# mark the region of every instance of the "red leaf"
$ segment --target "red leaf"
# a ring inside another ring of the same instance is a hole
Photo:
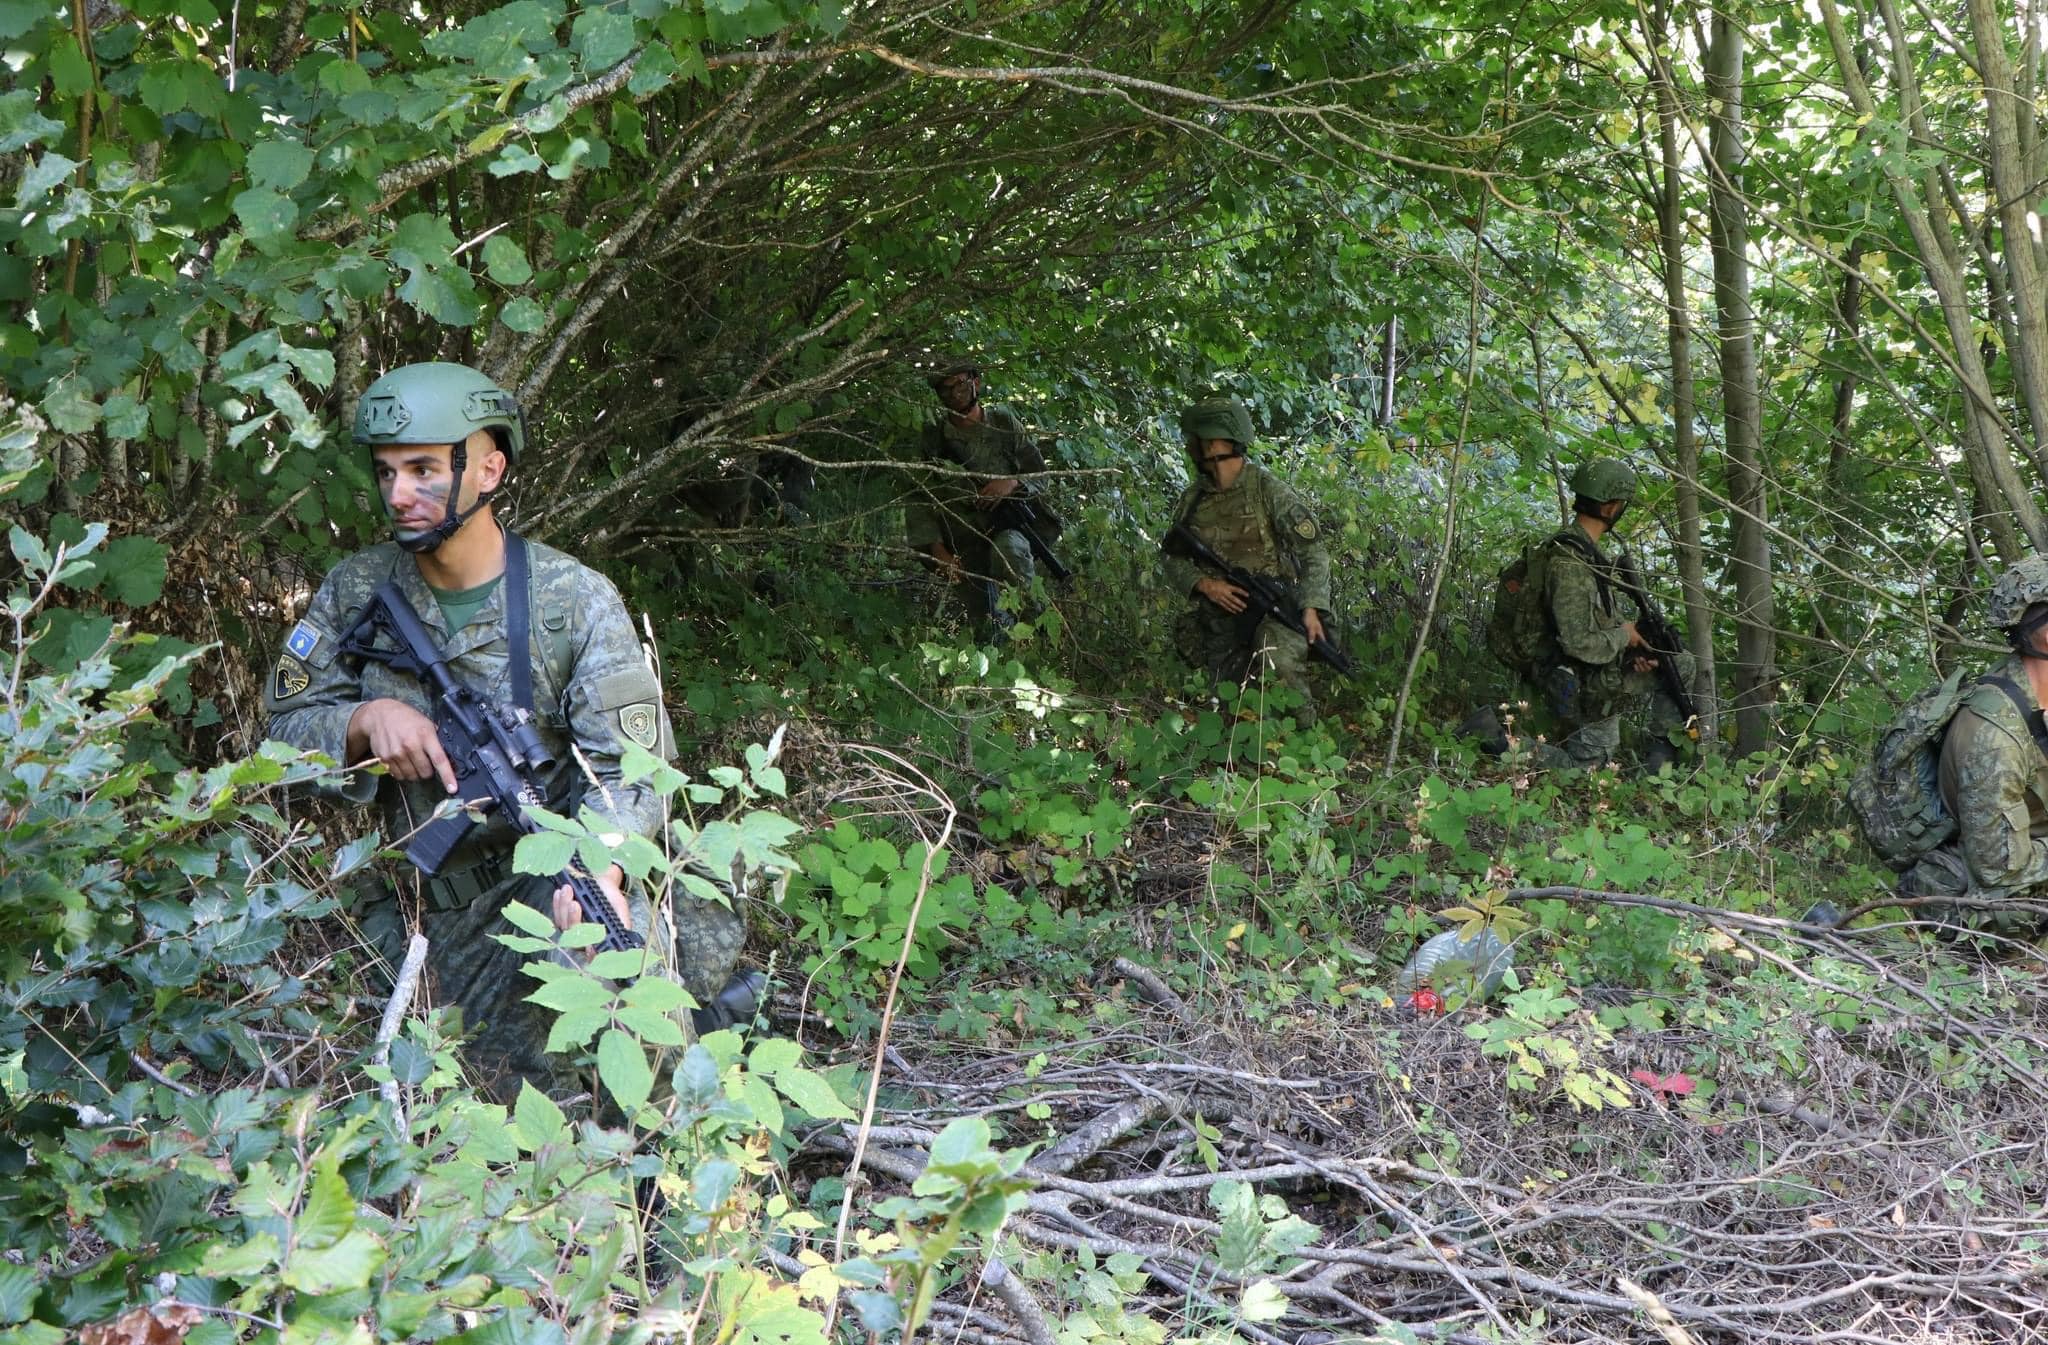
[[[1667,1076],[1660,1076],[1647,1069],[1639,1068],[1630,1073],[1631,1080],[1641,1084],[1662,1100],[1670,1100],[1687,1096],[1693,1093],[1697,1086],[1696,1082],[1683,1072],[1674,1072]]]

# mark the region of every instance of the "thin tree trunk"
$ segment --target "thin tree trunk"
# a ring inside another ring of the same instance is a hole
[[[1745,755],[1765,747],[1769,732],[1769,708],[1775,698],[1775,635],[1768,505],[1761,459],[1761,416],[1747,248],[1748,213],[1742,183],[1746,128],[1744,119],[1745,37],[1741,13],[1716,9],[1707,60],[1706,87],[1715,109],[1712,120],[1711,228],[1719,333],[1727,489],[1733,508],[1733,560],[1737,646],[1733,703],[1737,726],[1736,754]]]
[[[2008,564],[2027,554],[2019,539],[2022,532],[2034,550],[2048,550],[2048,520],[2020,477],[2001,427],[1988,375],[1976,343],[1971,301],[1953,258],[1954,242],[1937,231],[1918,183],[1902,169],[1888,169],[1888,181],[1943,313],[1962,400],[1962,447],[1973,480],[1985,501],[1999,507],[1982,519],[2000,555]],[[1875,118],[1879,110],[1867,81],[1862,76],[1835,0],[1817,0],[1845,91],[1859,115]],[[1902,27],[1892,6],[1883,7],[1894,68],[1908,122],[1918,121],[1917,90]]]
[[[2015,96],[2015,75],[2006,43],[2006,26],[1994,0],[1969,0],[1968,7],[1976,45],[1976,65],[1983,88],[1988,117],[1990,167],[2003,239],[2002,253],[2018,338],[2011,354],[2032,425],[2031,446],[2036,463],[2048,462],[2048,313],[2044,313],[2043,283],[2033,235],[2037,224],[2032,208],[2039,186],[2028,177]]]
[[[1671,31],[1669,4],[1661,3],[1655,9],[1654,30],[1644,35],[1652,64],[1662,168],[1662,191],[1657,203],[1671,368],[1673,439],[1678,525],[1677,564],[1685,613],[1688,644],[1696,663],[1695,699],[1702,745],[1716,742],[1718,727],[1713,610],[1705,584],[1699,480],[1700,452],[1695,427],[1697,408],[1692,363],[1692,320],[1686,281],[1682,161],[1679,148],[1677,91],[1666,51]]]

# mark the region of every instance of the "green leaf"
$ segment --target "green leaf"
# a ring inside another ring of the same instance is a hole
[[[504,917],[512,924],[530,934],[551,940],[557,931],[550,917],[534,908],[521,902],[507,902],[503,908]]]
[[[29,1315],[39,1291],[39,1281],[34,1267],[0,1261],[0,1324],[11,1324],[25,1320]]]
[[[680,1024],[674,1017],[649,1009],[622,1005],[615,1011],[618,1021],[637,1036],[644,1043],[662,1046],[683,1046],[688,1039]]]
[[[612,1027],[599,1037],[597,1060],[599,1077],[612,1096],[629,1115],[645,1103],[651,1092],[654,1078],[641,1045],[628,1033]]]
[[[713,1156],[698,1163],[692,1174],[692,1199],[697,1211],[708,1215],[714,1213],[724,1206],[738,1182],[741,1172],[737,1164],[724,1157]]]
[[[330,1248],[354,1228],[356,1217],[355,1203],[338,1170],[339,1156],[331,1156],[316,1163],[306,1201],[293,1227],[294,1250]]]
[[[1276,1322],[1285,1317],[1291,1302],[1272,1280],[1261,1279],[1247,1287],[1240,1299],[1239,1312],[1243,1320],[1256,1323]]]
[[[749,1068],[758,1072],[772,1075],[797,1066],[801,1058],[801,1049],[795,1041],[779,1038],[769,1038],[756,1043],[749,1057]]]
[[[271,188],[281,192],[291,190],[305,181],[313,165],[314,153],[305,146],[289,139],[272,139],[258,143],[249,152],[246,167],[251,182],[257,186]]]
[[[565,1142],[569,1135],[567,1118],[559,1106],[529,1082],[522,1081],[521,1091],[514,1107],[513,1118],[515,1131],[523,1142],[522,1146],[530,1153],[548,1144]]]
[[[19,89],[0,95],[0,154],[13,154],[37,143],[59,135],[64,131],[63,123],[44,117],[38,109],[37,93],[28,89]],[[4,20],[0,20],[0,29],[4,29]]]
[[[535,299],[520,295],[504,305],[499,314],[500,321],[511,330],[523,333],[540,332],[547,324],[547,311]]]
[[[761,1125],[775,1135],[782,1134],[785,1123],[785,1113],[774,1091],[766,1080],[756,1075],[748,1074],[742,1079],[740,1087],[741,1099]]]
[[[609,1010],[615,997],[604,984],[579,971],[571,971],[565,968],[554,968],[561,972],[527,997],[528,1001],[560,1012]]]
[[[82,378],[74,374],[67,374],[53,382],[45,392],[40,406],[51,426],[65,433],[80,434],[90,430],[98,423],[101,412],[99,404],[92,398],[90,385]]]
[[[29,32],[41,20],[62,12],[45,0],[0,0],[0,39],[18,38]]]
[[[502,234],[496,234],[486,240],[482,247],[482,257],[491,278],[498,283],[509,286],[523,285],[532,278],[533,270],[523,250],[516,241]]]
[[[837,1097],[826,1078],[816,1073],[802,1068],[788,1068],[775,1075],[775,1086],[793,1103],[806,1114],[816,1119],[852,1119],[857,1114]]]
[[[949,1123],[931,1145],[929,1169],[945,1172],[979,1172],[992,1166],[995,1157],[990,1152],[991,1131],[987,1121],[979,1117],[960,1117]]]
[[[538,876],[554,876],[560,874],[569,864],[575,853],[576,838],[552,831],[531,833],[520,838],[515,847],[513,868],[516,873]]]
[[[614,949],[596,954],[588,965],[588,970],[592,975],[617,980],[625,980],[637,977],[648,969],[650,962],[647,952],[643,949]]]
[[[298,221],[298,208],[290,199],[271,189],[258,187],[243,191],[234,198],[233,209],[249,238],[260,243],[290,234]]]
[[[593,72],[609,69],[631,52],[634,42],[634,23],[628,15],[607,9],[590,8],[585,10],[572,25],[570,46],[581,54],[586,68]]]
[[[22,173],[15,199],[15,206],[24,208],[38,202],[50,189],[66,180],[77,166],[77,162],[55,152],[46,152],[40,160],[28,165]]]
[[[201,1264],[200,1273],[209,1278],[228,1278],[245,1279],[261,1274],[277,1262],[281,1248],[276,1236],[263,1231],[239,1246],[231,1247],[224,1243],[216,1243],[209,1247]]]
[[[321,1295],[363,1288],[386,1257],[385,1247],[366,1231],[357,1229],[329,1247],[314,1250],[296,1249],[283,1270],[282,1278],[285,1284],[308,1294]]]
[[[130,606],[146,606],[156,601],[162,594],[167,578],[167,553],[162,544],[152,537],[136,535],[119,538],[111,543],[98,563],[98,589],[114,600]]]

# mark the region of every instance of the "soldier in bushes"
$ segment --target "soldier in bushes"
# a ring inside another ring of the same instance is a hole
[[[422,825],[457,788],[457,777],[427,710],[432,702],[418,678],[380,663],[345,656],[340,644],[380,583],[394,581],[464,684],[494,703],[525,707],[558,764],[545,785],[551,808],[571,815],[587,805],[621,832],[659,838],[663,802],[644,784],[625,783],[620,765],[629,743],[666,758],[672,747],[661,691],[618,593],[607,579],[557,550],[521,539],[498,524],[491,500],[525,449],[524,418],[511,395],[466,365],[423,362],[393,370],[369,386],[356,409],[354,438],[368,453],[394,538],[346,558],[330,572],[282,650],[265,698],[273,738],[326,753],[348,768],[331,782],[343,799],[379,805],[387,839],[401,840]],[[523,901],[567,928],[582,916],[566,885],[511,870],[515,830],[493,815],[461,842],[437,876],[379,885],[361,912],[366,931],[394,966],[413,928],[429,937],[432,993],[462,1010],[471,1061],[496,1093],[516,1092],[521,1078],[556,1093],[574,1086],[573,1077],[544,1049],[553,1013],[525,1001],[537,983],[521,971],[524,955],[497,942],[507,904]],[[728,981],[744,940],[744,926],[729,906],[677,894],[681,978],[708,1009],[699,1028],[751,1013],[759,978]],[[652,923],[648,900],[613,866],[595,877],[624,920],[644,936]],[[587,792],[579,752],[601,788]],[[668,939],[649,941],[666,958]]]
[[[1317,519],[1300,494],[1247,455],[1254,435],[1250,412],[1241,400],[1214,395],[1187,406],[1179,421],[1197,476],[1176,505],[1174,517],[1232,565],[1254,573],[1277,576],[1289,584],[1301,603],[1307,638],[1270,617],[1251,624],[1244,590],[1169,547],[1164,551],[1169,588],[1189,598],[1175,629],[1176,643],[1189,662],[1219,682],[1243,684],[1256,670],[1276,676],[1302,699],[1296,720],[1304,726],[1315,723],[1317,712],[1308,677],[1309,641],[1323,637],[1331,607],[1331,567]]]
[[[1036,569],[1029,539],[1017,529],[999,527],[991,516],[1005,498],[1032,494],[1024,479],[1047,470],[1044,455],[1011,409],[982,402],[982,369],[975,359],[952,357],[926,375],[943,409],[926,434],[923,454],[928,461],[961,469],[966,473],[928,473],[918,485],[923,494],[906,507],[907,542],[954,585],[978,632],[1000,634],[1011,623],[996,604],[1003,585],[1030,586]],[[1059,522],[1042,501],[1032,501],[1041,520],[1041,536],[1048,544],[1058,536]]]

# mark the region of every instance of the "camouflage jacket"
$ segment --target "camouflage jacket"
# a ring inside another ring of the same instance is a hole
[[[1301,495],[1257,462],[1247,461],[1229,490],[1218,490],[1202,476],[1181,495],[1173,515],[1228,561],[1251,572],[1279,576],[1294,586],[1303,606],[1331,612],[1331,564],[1316,518]],[[1191,595],[1197,581],[1207,576],[1203,567],[1185,557],[1167,553],[1164,558],[1169,586],[1177,593]]]
[[[988,481],[1045,472],[1045,458],[1016,415],[1004,406],[986,405],[981,423],[959,426],[944,414],[925,431],[925,457],[930,461],[964,469],[970,476],[921,472],[911,488],[916,492],[905,512],[907,539],[912,548],[924,549],[942,541],[957,553],[970,535],[982,537],[988,516],[973,503],[980,486]]]
[[[1960,848],[1975,891],[2015,891],[2048,882],[2048,758],[2034,740],[2033,729],[2001,688],[1981,683],[1970,691],[1952,718],[1943,742],[1939,766],[1939,789],[1958,825]],[[2035,701],[2023,660],[2013,654],[1989,671],[2010,679],[2031,704]]]
[[[603,787],[580,799],[621,831],[655,837],[662,823],[661,802],[645,784],[623,785],[619,763],[629,742],[667,759],[673,750],[657,677],[649,666],[622,600],[609,580],[557,550],[529,541],[530,663],[536,727],[558,764],[543,785],[556,811],[570,811],[588,783],[569,748],[573,741]],[[264,697],[271,737],[345,761],[348,720],[369,699],[392,698],[427,713],[429,700],[419,681],[378,663],[339,658],[339,644],[380,583],[394,578],[464,684],[497,704],[511,704],[503,583],[462,630],[450,636],[443,613],[410,555],[391,542],[356,553],[330,571],[305,615],[288,636]],[[332,778],[329,786],[353,802],[378,802],[389,841],[408,835],[447,795],[438,781],[406,782],[354,769]],[[464,868],[515,839],[509,823],[491,815],[448,861],[447,872]]]
[[[1638,619],[1637,605],[1617,577],[1627,554],[1621,540],[1608,533],[1611,551],[1604,550],[1576,520],[1558,536],[1576,533],[1579,542],[1601,558],[1597,563],[1588,559],[1580,546],[1558,539],[1549,543],[1546,600],[1558,646],[1566,658],[1583,665],[1598,666],[1616,662],[1630,642],[1624,623]]]

